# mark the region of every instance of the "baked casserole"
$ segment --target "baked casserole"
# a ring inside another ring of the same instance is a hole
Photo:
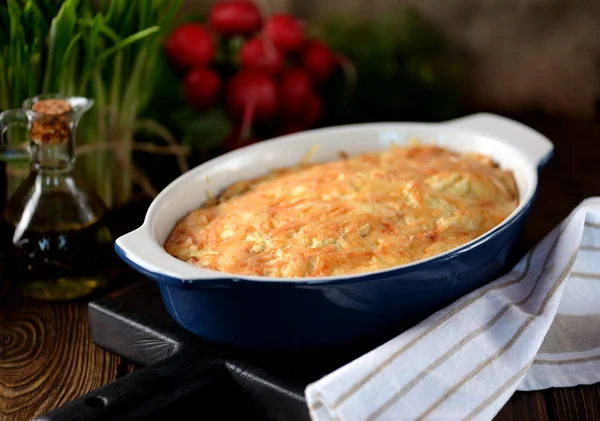
[[[499,167],[490,157],[475,153],[459,153],[443,147],[431,145],[393,146],[384,151],[363,154],[324,163],[306,164],[275,170],[260,178],[237,182],[230,186],[217,198],[207,201],[202,207],[191,212],[179,221],[164,245],[166,251],[177,258],[200,267],[228,273],[288,278],[342,275],[376,271],[420,260],[457,247],[485,233],[506,219],[518,205],[518,189],[512,173]]]

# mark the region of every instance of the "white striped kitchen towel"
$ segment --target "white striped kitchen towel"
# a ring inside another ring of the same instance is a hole
[[[305,392],[312,419],[316,421],[491,420],[516,390],[534,390],[600,382],[600,198],[591,198],[582,202],[565,221],[553,230],[506,275],[469,294],[388,342],[309,385]]]

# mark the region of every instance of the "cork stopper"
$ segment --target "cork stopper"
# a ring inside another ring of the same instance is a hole
[[[47,99],[38,101],[32,106],[32,110],[39,114],[32,123],[30,131],[30,135],[32,140],[38,143],[53,144],[65,141],[69,138],[70,130],[69,126],[71,117],[67,114],[72,111],[72,107],[67,101],[59,99]]]

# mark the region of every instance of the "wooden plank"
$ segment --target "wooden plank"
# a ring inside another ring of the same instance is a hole
[[[554,421],[600,420],[600,385],[596,385],[551,389],[546,394],[549,410]]]
[[[133,370],[133,364],[94,345],[91,340],[87,320],[87,303],[53,304],[40,303],[21,299],[6,284],[0,292],[0,419],[4,421],[21,421],[29,420],[75,398],[87,393]]]
[[[547,421],[549,420],[546,408],[546,403],[542,392],[516,392],[500,411],[494,419],[494,421]]]

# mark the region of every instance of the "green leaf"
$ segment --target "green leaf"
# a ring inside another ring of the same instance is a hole
[[[143,77],[143,88],[141,84],[138,94],[138,104],[140,112],[144,111],[150,101],[152,96],[154,96],[158,78],[163,76],[158,70],[159,68],[158,63],[161,59],[162,54],[159,52],[155,52],[155,54],[151,54],[146,60],[144,71]]]
[[[127,46],[134,43],[139,41],[156,33],[160,30],[160,26],[154,26],[144,30],[136,33],[122,40],[111,48],[109,48],[97,56],[96,63],[100,63],[113,54],[123,49]]]
[[[64,95],[73,95],[77,93],[77,85],[79,72],[78,70],[80,62],[75,58],[78,53],[82,48],[79,47],[83,46],[79,43],[74,45],[72,54],[75,55],[69,60],[67,60],[65,64],[62,68],[61,77],[59,81],[59,85],[58,92]]]
[[[142,75],[147,64],[147,50],[143,49],[139,54],[135,60],[131,73],[128,76],[122,101],[122,108],[124,112],[130,113],[134,110],[138,110],[141,87],[143,83],[144,79]],[[131,116],[132,121],[136,116],[135,114]]]
[[[113,66],[109,84],[110,88],[108,101],[110,106],[111,110],[119,110],[119,108],[121,97],[122,82],[123,72],[123,51],[117,51],[115,56],[113,60]]]
[[[93,67],[97,52],[97,45],[101,23],[101,15],[97,14],[93,20],[88,35],[87,35],[84,43],[85,49],[81,71],[80,92],[85,92],[85,87],[91,77]]]
[[[52,21],[48,42],[49,44],[43,89],[44,92],[49,92],[56,91],[60,85],[62,58],[72,38],[77,19],[76,10],[78,4],[78,0],[66,0],[62,5],[57,15]]]
[[[114,43],[118,43],[122,39],[113,29],[109,27],[100,19],[99,28],[101,33],[111,39]],[[85,27],[90,28],[96,24],[94,20],[90,19],[79,19],[78,24]]]
[[[173,117],[179,124],[183,132],[182,143],[189,146],[200,149],[208,149],[220,144],[227,134],[231,131],[232,123],[222,109],[216,108],[201,112],[195,110],[190,108],[185,108],[174,113]]]
[[[44,42],[44,38],[38,37],[34,39],[34,40],[29,53],[29,57],[28,61],[30,66],[28,72],[29,77],[28,88],[28,96],[30,97],[35,95],[39,93],[39,88],[41,79],[42,71],[42,51]]]
[[[23,55],[26,44],[22,24],[21,26],[22,10],[16,0],[7,0],[10,17],[10,33],[11,41],[9,49],[8,62],[8,83],[11,88],[11,108],[19,107],[21,99],[25,96],[25,82],[26,78],[24,70],[25,66]]]
[[[101,110],[105,109],[107,99],[106,96],[106,88],[100,71],[97,68],[94,72],[92,79],[93,79],[93,88],[94,96],[96,103],[97,109]]]
[[[67,66],[68,64],[69,59],[70,59],[74,49],[79,40],[82,39],[82,34],[78,32],[71,40],[67,47],[63,56],[63,66]]]

